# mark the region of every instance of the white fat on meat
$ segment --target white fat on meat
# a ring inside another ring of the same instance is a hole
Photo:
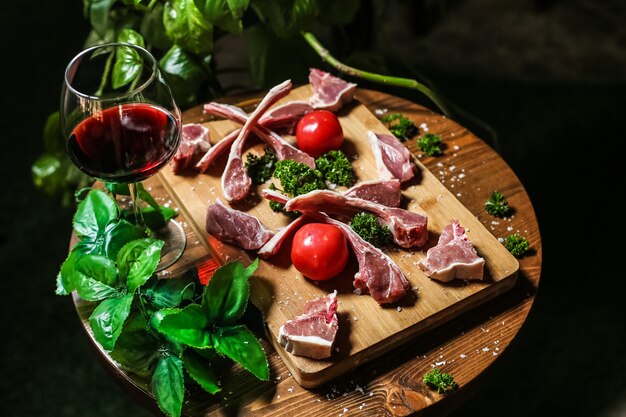
[[[284,241],[303,225],[307,220],[306,216],[302,215],[283,228],[279,231],[267,242],[261,247],[257,253],[262,259],[267,259],[277,254],[280,248]]]
[[[307,101],[289,101],[289,102],[276,106],[269,110],[259,121],[260,124],[272,130],[281,130],[291,134],[295,134],[295,129],[300,119],[305,115],[314,110],[312,106]]]
[[[209,135],[209,129],[202,124],[196,123],[183,124],[180,143],[176,153],[172,159],[172,169],[175,174],[183,172],[191,168],[210,150],[211,146]]]
[[[360,182],[344,192],[342,193],[349,197],[355,197],[370,201],[390,207],[399,207],[401,202],[401,185],[398,179],[393,178],[391,179],[377,179]]]
[[[380,179],[388,179],[395,178],[399,180],[403,183],[413,178],[415,166],[412,161],[412,156],[408,150],[398,139],[393,136],[384,134],[378,134],[368,130],[367,137],[374,156]]]
[[[353,283],[356,294],[368,293],[380,304],[386,304],[396,302],[405,296],[410,285],[404,274],[395,262],[382,251],[364,240],[347,225],[331,218],[321,212],[311,212],[306,215],[316,220],[337,226],[348,240],[356,256],[359,267],[359,271],[355,274]],[[274,190],[262,189],[262,195],[266,198],[284,204],[289,203],[290,199],[286,196]]]
[[[308,79],[309,78],[313,94],[308,102],[314,109],[323,109],[335,112],[339,110],[343,105],[349,102],[353,99],[356,84],[347,82],[326,72],[311,67]]]
[[[485,260],[481,257],[479,257],[476,250],[465,233],[465,229],[461,226],[457,220],[453,220],[451,223],[445,226],[441,234],[437,245],[429,249],[425,259],[420,262],[419,266],[425,273],[428,277],[444,282],[448,282],[456,278],[468,280],[482,280],[484,275],[484,268]]]
[[[278,342],[289,352],[297,356],[303,356],[318,359],[329,358],[332,354],[332,349],[338,329],[337,308],[337,292],[335,291],[328,295],[308,302],[305,306],[303,314],[295,318],[284,323],[279,329]]]
[[[209,206],[207,212],[205,226],[207,232],[222,241],[229,242],[247,250],[257,250],[267,243],[274,236],[273,232],[265,228],[257,218],[248,214],[228,207],[223,204],[219,198],[215,203]]]
[[[284,97],[291,91],[292,85],[291,81],[288,80],[270,89],[266,95],[251,115],[249,116],[231,147],[227,163],[222,176],[222,184],[223,194],[228,202],[237,202],[246,198],[250,192],[252,182],[244,165],[242,154],[245,141],[262,115],[275,103],[280,99]]]
[[[289,211],[312,212],[323,212],[351,218],[356,213],[365,211],[374,215],[379,219],[380,223],[388,227],[393,237],[394,243],[404,248],[419,247],[423,246],[428,239],[427,220],[425,215],[394,207],[389,207],[363,199],[349,196],[329,190],[316,190],[293,198],[285,206],[285,210]]]

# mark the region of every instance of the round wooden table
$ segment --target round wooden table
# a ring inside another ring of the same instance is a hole
[[[444,415],[458,407],[482,380],[489,377],[488,368],[497,363],[523,324],[533,303],[540,278],[542,259],[542,249],[538,223],[530,200],[523,186],[511,168],[488,145],[458,124],[423,107],[400,98],[376,91],[358,89],[355,97],[373,111],[384,108],[391,113],[405,113],[418,124],[426,123],[430,132],[440,134],[446,146],[443,156],[429,157],[422,156],[415,139],[405,142],[408,148],[498,238],[517,232],[529,239],[531,250],[520,261],[519,275],[515,287],[504,294],[437,328],[407,342],[401,347],[353,370],[346,376],[311,390],[300,387],[267,341],[261,342],[269,357],[271,373],[270,382],[262,382],[236,367],[223,380],[222,392],[214,396],[193,388],[186,393],[183,414],[189,416],[222,415],[304,416],[349,415],[370,416],[393,415]],[[88,318],[96,305],[83,301],[74,293],[73,299],[85,330],[105,367],[134,398],[156,414],[161,414],[149,389],[149,380],[120,369],[93,339]],[[460,386],[455,392],[442,395],[428,388],[421,379],[434,365],[452,374]],[[484,212],[484,202],[495,189],[506,195],[515,214],[506,219],[498,219]],[[210,256],[187,225],[188,245],[182,260],[192,259],[211,265]],[[146,182],[152,193],[163,201],[170,200],[157,176]],[[221,101],[244,105],[258,102],[260,95],[252,97],[229,98]],[[183,119],[200,119],[202,110],[200,106],[185,112]],[[180,221],[186,225],[184,216]]]

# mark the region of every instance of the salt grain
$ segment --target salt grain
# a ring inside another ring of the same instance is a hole
[[[401,312],[402,311],[402,307],[398,306],[397,309],[398,312]]]

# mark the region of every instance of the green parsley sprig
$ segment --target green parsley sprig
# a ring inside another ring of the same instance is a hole
[[[392,134],[402,141],[405,141],[413,137],[418,134],[419,130],[411,120],[399,113],[395,113],[393,114],[387,114],[380,118],[380,119],[386,126]]]
[[[516,233],[506,237],[504,244],[507,250],[516,257],[522,257],[530,248],[528,240]]]
[[[325,180],[333,184],[345,186],[350,186],[354,184],[356,180],[356,176],[350,162],[344,153],[339,150],[332,150],[319,157],[315,161],[317,170],[321,172]]]
[[[260,157],[252,153],[248,153],[246,162],[245,163],[245,167],[254,184],[262,184],[271,178],[274,172],[276,162],[277,162],[276,155],[271,148],[266,147],[264,150],[264,154]]]
[[[494,216],[500,217],[504,217],[510,214],[512,210],[511,209],[508,204],[508,201],[501,192],[495,190],[485,203],[485,208],[488,213]]]
[[[432,388],[436,389],[438,393],[446,393],[452,391],[458,387],[458,385],[450,374],[442,372],[439,368],[433,368],[432,370],[425,374],[422,381]]]
[[[443,145],[440,136],[435,134],[430,133],[426,133],[418,139],[418,145],[421,151],[425,153],[428,156],[437,156],[442,154],[442,147]]]
[[[384,225],[382,225],[374,215],[367,213],[358,213],[353,218],[350,223],[351,228],[362,238],[373,245],[379,247],[385,246],[386,245],[393,241],[393,237],[388,227]]]

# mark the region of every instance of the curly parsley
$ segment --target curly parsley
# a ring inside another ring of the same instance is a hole
[[[505,217],[512,211],[508,204],[508,200],[504,196],[503,194],[498,191],[494,191],[485,203],[485,208],[488,213],[494,216],[501,217]]]
[[[438,393],[446,393],[456,389],[458,385],[450,374],[442,372],[438,368],[434,368],[423,376],[423,382],[432,388],[436,389]]]
[[[417,142],[420,149],[423,152],[428,156],[437,156],[442,154],[442,142],[440,136],[431,133],[427,133],[420,137]]]
[[[315,159],[316,169],[320,171],[326,180],[336,185],[351,186],[356,180],[356,176],[350,162],[344,153],[339,150],[332,150]]]
[[[374,215],[367,213],[360,213],[355,215],[350,224],[351,228],[360,236],[365,240],[375,246],[381,247],[393,241],[392,235],[388,227],[384,225],[382,225]]]
[[[516,257],[522,257],[529,249],[529,243],[527,239],[521,236],[517,233],[510,235],[505,239],[504,244],[507,250]]]
[[[254,183],[259,184],[265,183],[273,174],[277,160],[276,155],[271,148],[266,147],[264,150],[265,153],[260,157],[252,153],[248,153],[245,165],[249,175]]]
[[[418,129],[413,122],[398,112],[393,114],[387,114],[380,118],[380,119],[386,126],[392,134],[402,141],[408,140],[414,136],[418,133]]]

